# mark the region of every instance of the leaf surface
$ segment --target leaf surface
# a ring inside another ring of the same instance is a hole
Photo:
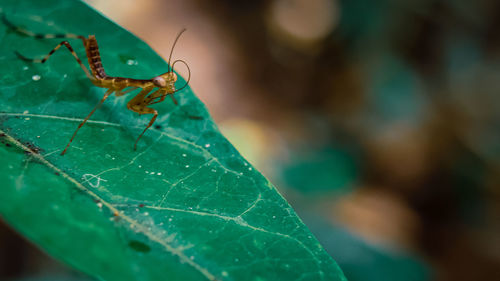
[[[27,57],[41,57],[59,43],[58,39],[39,40],[19,34],[1,24],[0,113],[0,215],[20,232],[55,257],[101,280],[344,280],[341,271],[272,185],[242,157],[219,132],[203,105],[187,87],[176,95],[180,106],[175,106],[169,99],[154,106],[160,113],[155,128],[150,129],[139,142],[137,151],[133,151],[133,143],[152,116],[138,116],[125,108],[132,94],[124,97],[110,97],[81,130],[65,156],[60,153],[78,125],[102,97],[105,90],[93,86],[67,50],[61,48],[44,64],[34,64],[19,60],[14,54],[15,49]],[[10,21],[27,29],[42,33],[58,33],[95,34],[99,44],[104,67],[109,75],[146,79],[167,71],[167,64],[143,42],[80,2],[67,0],[3,0],[0,6]],[[81,41],[72,39],[71,43],[82,60],[86,60]],[[201,120],[191,118],[187,115],[202,116]]]

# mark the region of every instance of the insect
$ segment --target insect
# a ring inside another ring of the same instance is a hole
[[[189,67],[184,60],[176,60],[171,64],[172,53],[179,38],[186,29],[181,30],[176,37],[173,44],[169,55],[167,72],[150,79],[136,79],[110,76],[106,74],[103,67],[96,38],[95,35],[84,36],[73,34],[38,34],[15,25],[8,20],[3,13],[2,20],[7,26],[19,33],[38,39],[50,39],[55,38],[78,39],[82,40],[90,68],[90,72],[82,62],[68,41],[62,41],[45,56],[41,59],[34,59],[28,58],[16,51],[16,55],[21,59],[28,62],[39,63],[45,63],[50,57],[54,53],[63,46],[71,53],[86,75],[95,86],[101,87],[107,89],[102,99],[79,125],[64,149],[60,155],[64,155],[70,146],[78,131],[87,121],[97,109],[113,92],[117,96],[122,96],[135,90],[142,89],[127,104],[128,109],[139,114],[152,114],[153,116],[150,121],[134,143],[134,150],[137,150],[137,144],[146,131],[152,126],[158,115],[158,111],[148,106],[164,101],[166,96],[170,96],[175,105],[179,105],[173,94],[181,90],[189,84],[191,73]],[[189,75],[186,84],[176,90],[175,83],[177,80],[177,76],[174,72],[174,67],[177,62],[181,62],[187,67]],[[193,117],[193,119],[200,119],[200,117]]]

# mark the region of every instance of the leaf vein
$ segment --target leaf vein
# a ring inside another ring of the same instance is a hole
[[[184,262],[188,264],[197,270],[209,280],[216,280],[215,276],[206,269],[186,256],[183,252],[178,250],[148,231],[147,228],[131,218],[123,214],[120,214],[116,208],[110,203],[106,201],[97,194],[93,192],[78,181],[63,171],[47,160],[40,154],[31,153],[30,149],[2,130],[0,130],[0,134],[4,134],[6,139],[11,143],[25,151],[30,152],[33,158],[35,158],[41,163],[58,173],[64,178],[76,185],[76,187],[84,192],[96,200],[98,200],[113,213],[118,213],[120,217],[132,225],[152,241],[156,242],[163,246],[170,253],[179,257]]]

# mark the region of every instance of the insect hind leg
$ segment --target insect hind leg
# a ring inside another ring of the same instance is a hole
[[[36,33],[26,29],[18,26],[9,21],[4,13],[1,18],[3,23],[9,28],[23,35],[36,38],[39,39],[44,39],[63,38],[67,38],[80,39],[85,40],[85,36],[70,33],[62,34],[64,33],[52,34],[46,34]]]
[[[45,63],[60,47],[65,46],[71,53],[76,60],[77,62],[90,80],[94,80],[95,78],[91,75],[89,71],[83,64],[81,60],[73,49],[69,42],[67,41],[63,41],[60,43],[53,49],[42,59],[36,59],[28,58],[16,51],[15,52],[15,53],[18,57],[19,58],[25,61],[36,63]]]

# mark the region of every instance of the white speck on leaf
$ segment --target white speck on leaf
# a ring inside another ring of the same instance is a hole
[[[127,62],[126,61],[127,65],[138,65],[138,62],[134,60],[129,59],[129,61],[128,59]]]

